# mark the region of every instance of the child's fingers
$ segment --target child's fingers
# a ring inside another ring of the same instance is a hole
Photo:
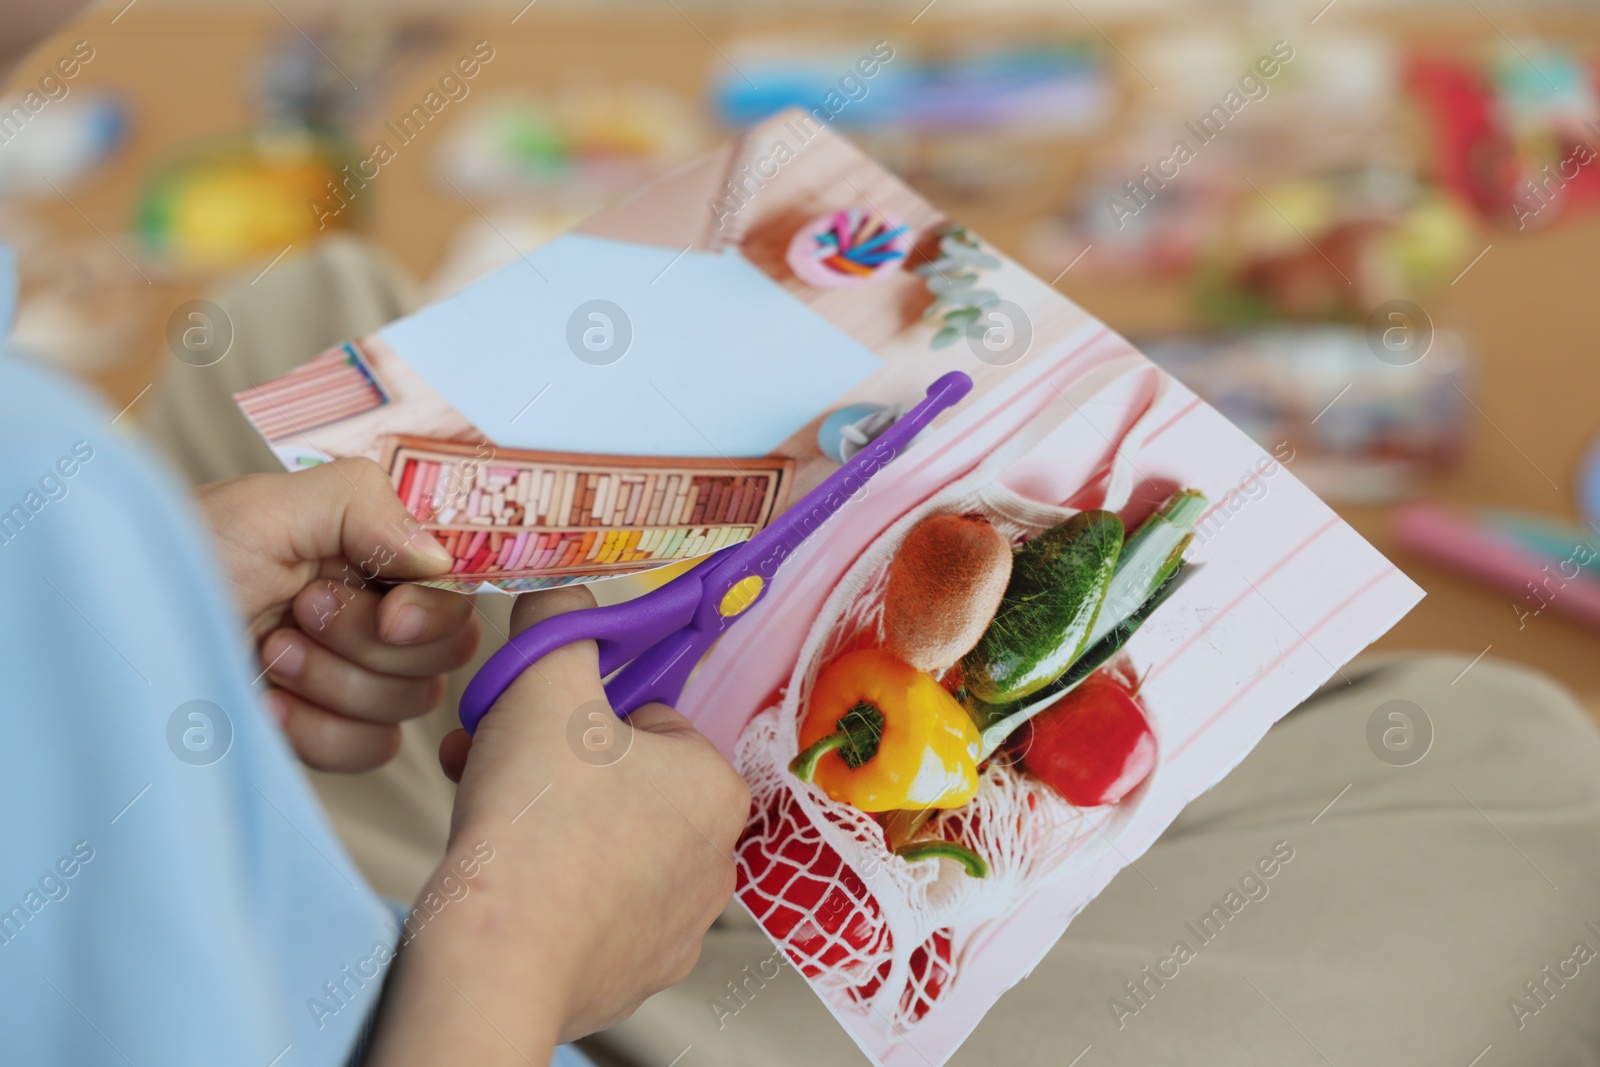
[[[456,593],[406,584],[381,593],[376,587],[352,590],[321,579],[308,586],[295,599],[293,615],[301,630],[321,645],[358,664],[383,674],[418,677],[447,672],[470,662],[481,632],[469,599]],[[410,638],[404,643],[396,643],[395,636]]]
[[[264,491],[284,495],[284,506],[279,512],[302,559],[313,560],[341,556],[363,566],[363,573],[380,573],[388,577],[419,578],[446,574],[453,562],[448,552],[410,516],[384,470],[370,459],[344,458],[287,476],[294,481],[275,483]]]
[[[309,563],[334,558],[349,560],[366,577],[421,578],[447,575],[454,559],[409,513],[382,468],[367,458],[343,458],[291,474],[259,474],[217,483],[201,489],[214,525],[241,546],[265,553],[281,563]],[[240,519],[250,520],[248,528],[240,528]]]
[[[628,716],[628,722],[635,729],[657,734],[684,736],[693,734],[698,735],[696,728],[680,713],[670,706],[655,701],[639,707]]]
[[[471,750],[472,738],[464,729],[458,728],[449,732],[441,741],[439,749],[439,758],[442,770],[451,781],[459,783]]]
[[[300,630],[282,629],[272,632],[262,643],[261,656],[269,681],[331,711],[356,718],[376,722],[396,722],[422,715],[436,707],[444,695],[447,680],[443,673],[419,677],[402,677],[372,671],[312,641]]]
[[[454,641],[459,645],[464,632],[469,630],[473,639],[466,648],[463,661],[470,658],[476,644],[477,621],[471,598],[458,593],[417,585],[399,585],[385,593],[378,606],[375,622],[377,635],[388,645],[406,648],[415,648],[435,643]]]
[[[635,710],[627,719],[636,731],[662,738],[670,752],[669,763],[676,772],[685,772],[680,784],[685,790],[673,799],[718,848],[731,849],[743,827],[749,811],[749,793],[747,784],[708,739],[681,713],[662,703],[648,703]],[[656,788],[679,788],[670,784]]]
[[[398,753],[401,743],[401,730],[396,724],[359,721],[332,712],[282,688],[272,688],[268,694],[269,704],[280,720],[284,734],[298,757],[313,770],[338,773],[360,773],[383,765]]]
[[[511,615],[511,632],[513,636],[540,621],[569,612],[594,607],[596,602],[592,592],[585,586],[572,586],[524,594],[517,597]]]
[[[597,648],[593,641],[582,641],[556,649],[541,659],[526,664],[504,698],[524,709],[519,714],[552,710],[564,716],[579,706],[604,697],[599,677]],[[580,586],[542,591],[517,597],[511,615],[511,633],[513,638],[535,624],[561,614],[593,607],[595,603],[592,593]]]

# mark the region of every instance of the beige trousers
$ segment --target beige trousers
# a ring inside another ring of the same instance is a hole
[[[1002,997],[951,1062],[958,1065],[1190,1065],[1542,1065],[1600,1064],[1600,735],[1573,698],[1539,674],[1488,659],[1468,667],[1463,656],[1364,659],[1275,727],[1234,772],[1188,807],[1157,843],[1083,911],[1039,967]],[[691,979],[651,999],[629,1022],[589,1042],[604,1060],[660,1067],[691,1045],[683,1065],[802,1067],[865,1062],[792,967],[733,1002],[725,986],[772,956],[771,946],[747,918],[729,916],[712,932]],[[1419,762],[1397,767],[1375,756],[1367,726],[1376,708],[1397,698],[1421,707],[1433,723],[1433,743]],[[1294,856],[1223,926],[1194,927],[1275,847]],[[1162,964],[1181,940],[1193,951],[1187,962]]]

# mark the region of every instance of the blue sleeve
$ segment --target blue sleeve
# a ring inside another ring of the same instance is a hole
[[[396,921],[346,857],[252,685],[254,659],[191,513],[172,483],[113,427],[107,413],[46,372],[0,354],[0,711],[5,727],[0,758],[0,1060],[21,1065],[336,1065],[344,1063],[379,993],[396,939]]]

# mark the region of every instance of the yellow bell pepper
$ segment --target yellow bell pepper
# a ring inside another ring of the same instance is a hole
[[[813,781],[832,798],[870,813],[901,809],[954,808],[969,802],[977,792],[980,736],[968,713],[935,679],[880,649],[850,652],[824,667],[814,686],[798,738],[802,750],[789,767],[802,780]]]

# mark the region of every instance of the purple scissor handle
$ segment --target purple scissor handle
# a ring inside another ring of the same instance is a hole
[[[675,704],[691,671],[721,632],[758,601],[787,557],[901,451],[937,414],[959,401],[973,388],[969,376],[953,370],[931,384],[924,399],[761,532],[745,542],[719,550],[695,568],[654,591],[627,602],[562,614],[543,621],[515,636],[483,665],[467,686],[460,701],[460,722],[472,734],[492,705],[526,668],[556,649],[583,640],[597,640],[601,676],[617,673],[605,686],[608,699],[620,717],[651,701]]]

